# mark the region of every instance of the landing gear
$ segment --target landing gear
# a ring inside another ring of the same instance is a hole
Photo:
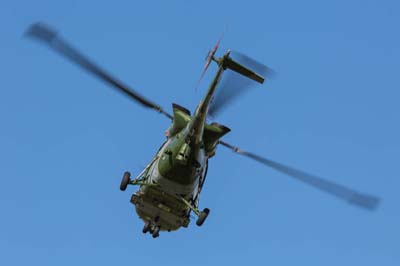
[[[152,237],[155,238],[159,237],[160,227],[158,226],[156,227],[155,228],[152,233]]]
[[[130,176],[131,176],[130,172],[126,171],[128,172],[125,172],[121,181],[120,188],[121,191],[125,191],[128,185],[131,181]]]
[[[145,234],[149,232],[152,236],[154,238],[160,237],[159,236],[160,230],[160,226],[158,225],[159,217],[158,215],[154,220],[150,221],[146,221],[143,228],[142,232]]]
[[[198,217],[197,221],[196,222],[197,225],[200,226],[204,223],[210,212],[211,211],[207,208],[206,208],[202,211],[200,211],[197,207],[193,205],[183,197],[180,197],[180,198],[185,205],[190,208],[190,210],[194,212]]]
[[[197,226],[201,226],[205,221],[208,216],[208,215],[210,211],[208,208],[206,208],[201,212],[199,213],[198,218],[196,222],[196,224]]]
[[[150,231],[151,227],[151,226],[150,222],[146,222],[143,228],[142,232],[145,234]]]

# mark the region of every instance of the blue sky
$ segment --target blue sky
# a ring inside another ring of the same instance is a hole
[[[348,0],[328,1],[145,1],[3,1],[0,10],[0,69],[1,77],[0,100],[0,178],[0,265],[89,265],[161,265],[215,265],[223,263],[229,265],[400,265],[399,159],[400,155],[399,97],[400,39],[398,32],[400,6],[397,1]],[[225,109],[216,121],[230,126],[232,130],[225,140],[262,155],[381,197],[383,201],[379,209],[373,213],[356,208],[220,147],[211,162],[208,179],[202,195],[201,206],[211,208],[211,214],[202,228],[192,226],[174,233],[164,233],[156,240],[141,233],[142,223],[137,217],[129,201],[133,189],[123,193],[118,190],[121,176],[126,169],[136,174],[150,160],[164,139],[163,132],[169,125],[167,119],[132,102],[46,48],[20,37],[26,28],[35,21],[45,21],[59,30],[64,37],[122,80],[167,109],[176,102],[193,110],[203,94],[215,68],[211,67],[200,88],[194,91],[207,52],[225,29],[220,54],[229,48],[244,52],[271,67],[277,72],[276,78],[253,90]]]

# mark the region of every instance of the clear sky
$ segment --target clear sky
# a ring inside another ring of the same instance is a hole
[[[290,265],[400,265],[400,140],[399,108],[400,88],[399,74],[400,64],[400,3],[393,0],[347,0],[325,1],[312,0],[246,1],[39,1],[1,0],[0,16],[0,265]],[[64,37],[122,80],[168,110],[174,101],[193,110],[216,69],[213,65],[199,89],[194,91],[207,52],[225,29],[220,54],[229,48],[241,51],[265,63],[276,71],[276,78],[253,90],[224,110],[217,120],[233,129],[224,140],[246,149],[368,193],[378,195],[384,200],[376,212],[369,212],[352,206],[220,147],[212,160],[200,206],[212,209],[209,218],[201,229],[192,221],[190,228],[171,233],[164,233],[156,240],[141,233],[142,225],[129,201],[133,187],[123,193],[119,191],[120,178],[126,169],[136,175],[150,160],[165,138],[163,133],[170,123],[163,116],[145,109],[119,94],[40,44],[21,38],[25,29],[35,21],[44,21],[59,30]]]

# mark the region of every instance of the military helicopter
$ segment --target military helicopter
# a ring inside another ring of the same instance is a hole
[[[158,237],[161,231],[172,231],[189,226],[192,211],[197,217],[196,224],[201,227],[211,211],[207,208],[200,210],[199,205],[200,195],[206,180],[209,159],[215,155],[217,146],[221,145],[236,153],[259,162],[280,172],[295,178],[350,203],[368,210],[373,210],[379,205],[379,198],[358,192],[354,190],[268,159],[241,149],[220,139],[231,130],[227,127],[215,122],[209,123],[207,118],[211,114],[216,112],[222,105],[230,100],[237,92],[233,91],[228,95],[216,97],[216,91],[224,71],[233,71],[243,76],[250,81],[262,84],[271,70],[245,55],[238,53],[239,57],[251,65],[257,66],[258,72],[233,59],[231,50],[227,50],[225,54],[220,57],[215,56],[220,44],[221,37],[207,55],[205,65],[199,83],[212,62],[217,63],[218,69],[204,97],[198,105],[193,114],[187,109],[177,104],[172,104],[172,114],[168,113],[163,108],[142,96],[109,74],[75,49],[49,27],[42,23],[37,23],[30,26],[26,32],[27,36],[43,42],[51,48],[97,77],[143,106],[154,110],[173,121],[165,133],[167,139],[147,166],[133,179],[128,171],[124,173],[120,185],[120,190],[125,191],[128,185],[140,187],[133,193],[130,201],[135,207],[137,214],[144,222],[143,233],[150,233],[154,238]]]

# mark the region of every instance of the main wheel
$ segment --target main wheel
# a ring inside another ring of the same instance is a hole
[[[131,176],[130,172],[126,171],[128,172],[125,172],[121,181],[120,188],[121,191],[125,191],[127,187],[131,180],[130,177]]]
[[[147,221],[144,225],[142,232],[145,234],[148,232],[149,232],[150,228],[151,227],[150,222]]]
[[[201,213],[200,211],[200,215],[199,215],[197,220],[196,222],[197,226],[201,226],[205,221],[209,214],[210,210],[207,208],[205,208]]]
[[[152,234],[152,237],[155,238],[159,237],[160,227],[158,226],[156,227],[155,228]]]

